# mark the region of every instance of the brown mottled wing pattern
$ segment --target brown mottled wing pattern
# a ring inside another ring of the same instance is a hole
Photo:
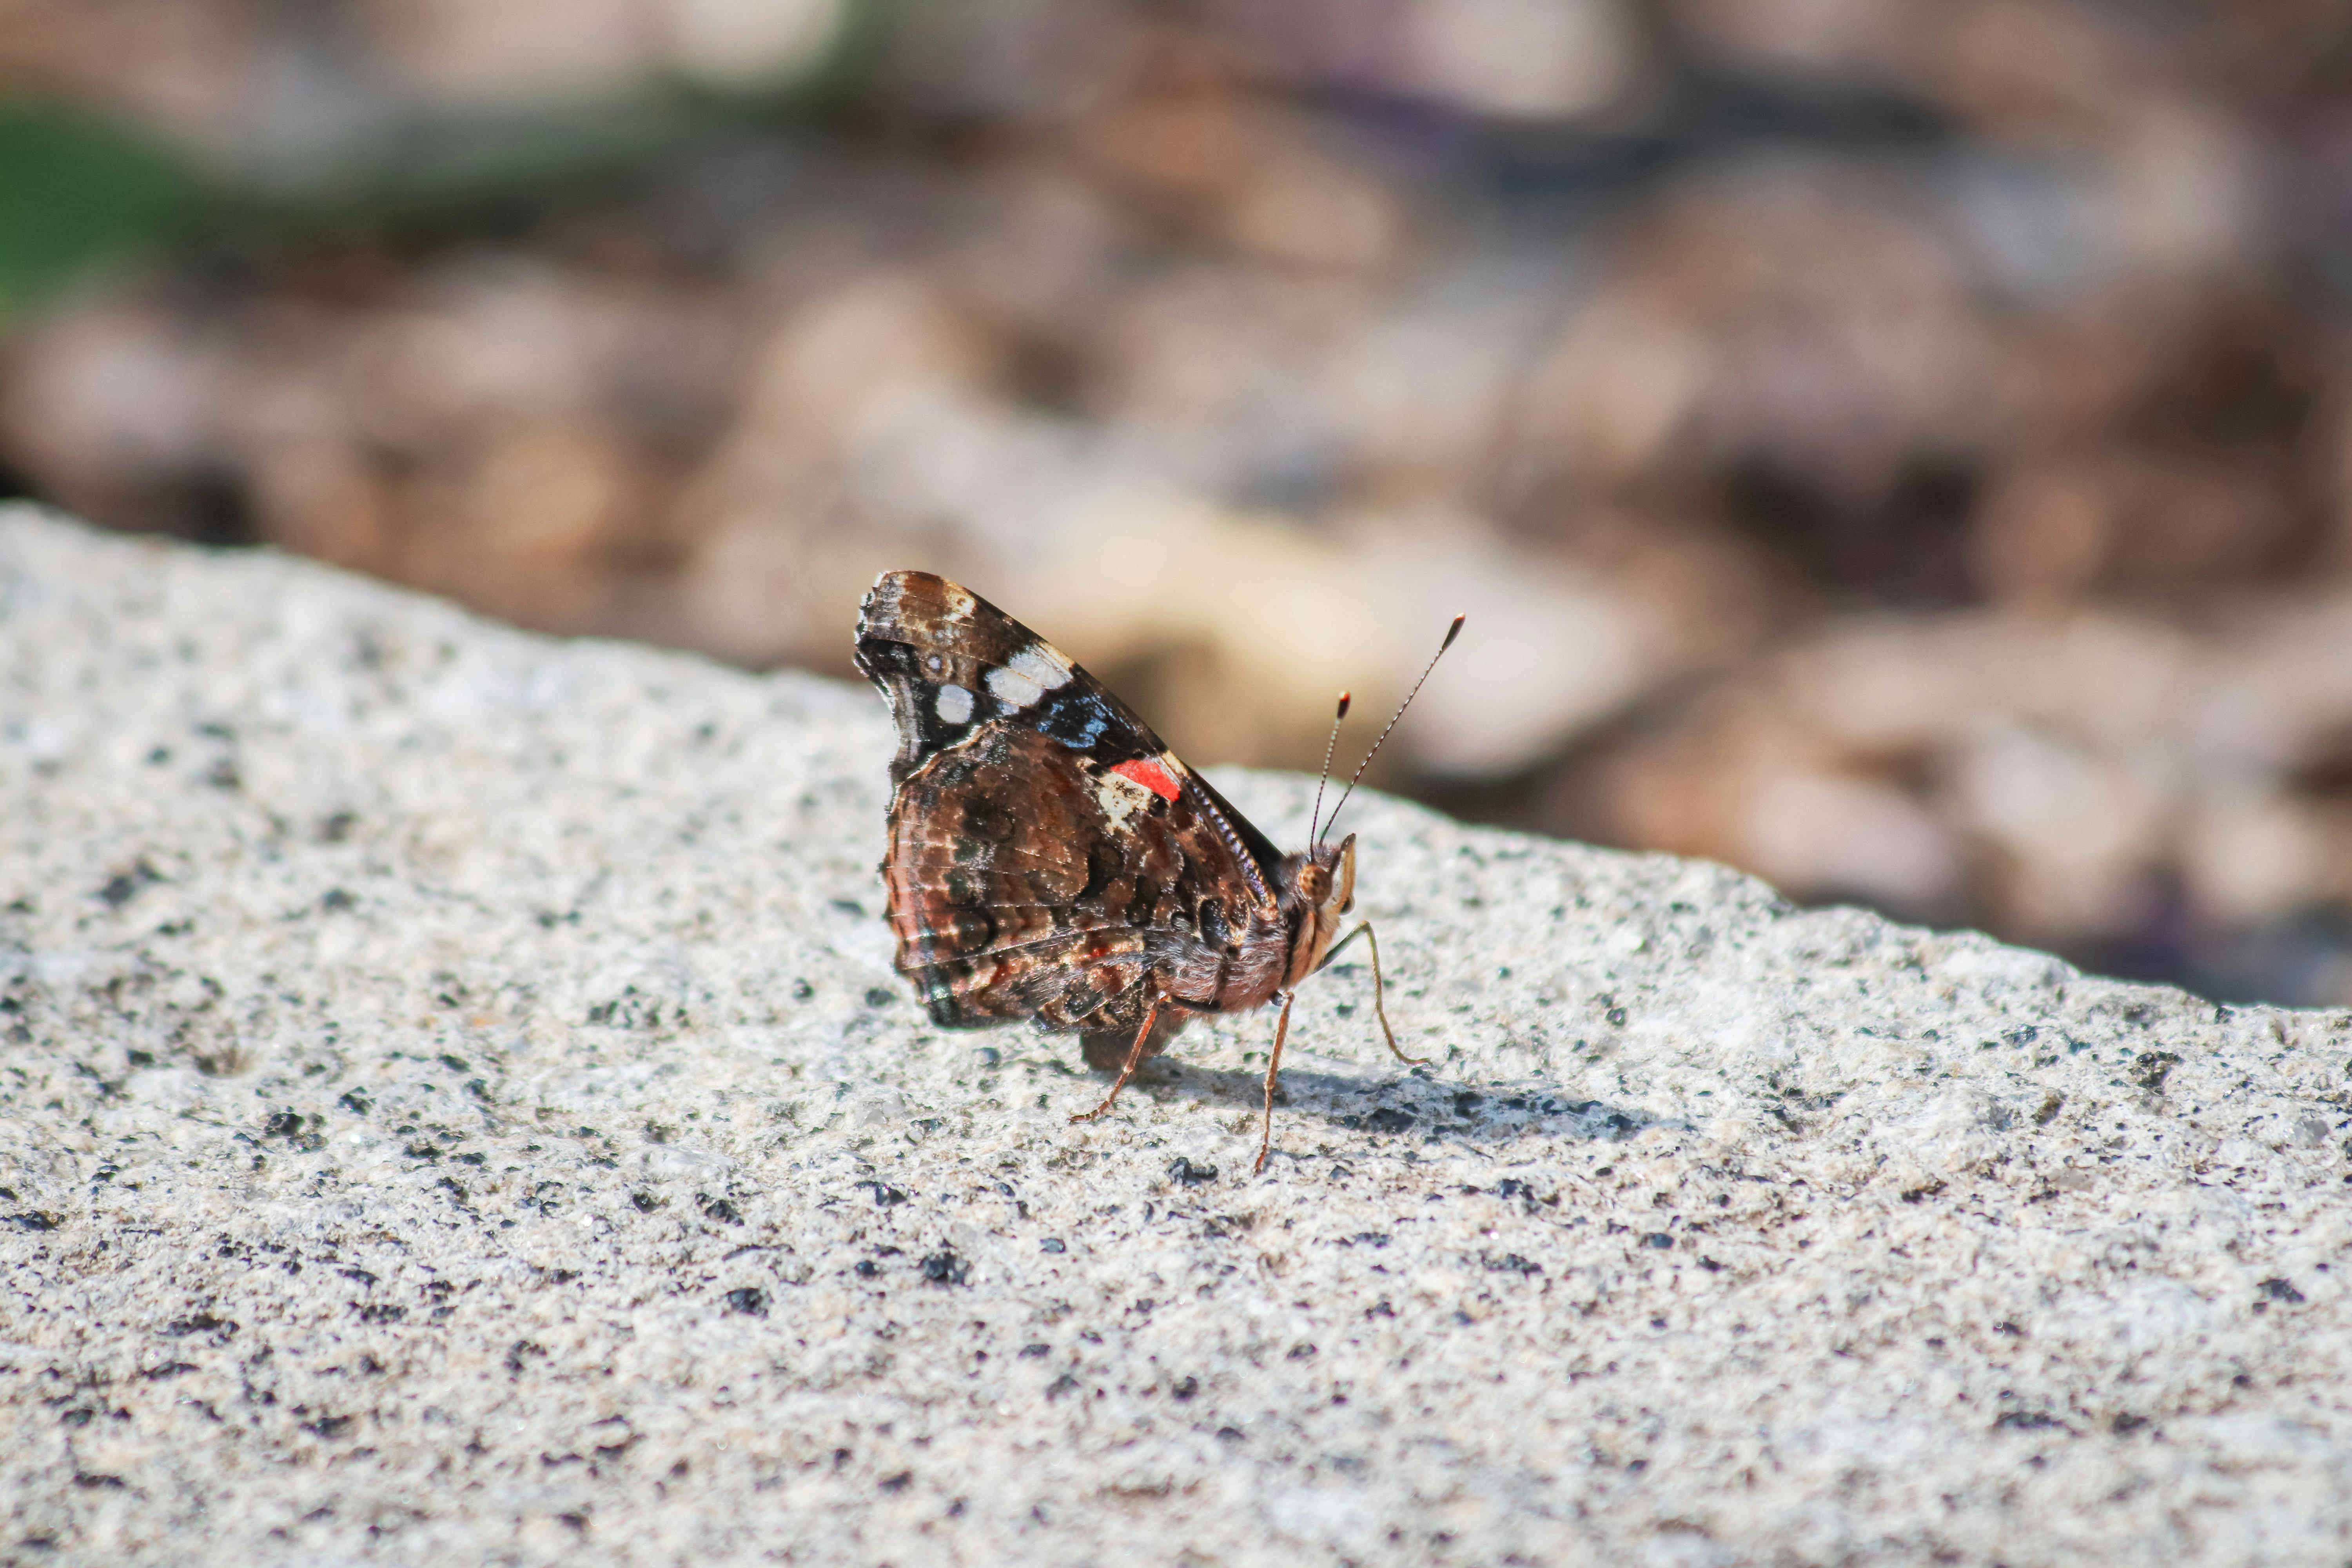
[[[1217,974],[1252,920],[1270,910],[1276,851],[1210,787],[1173,759],[1150,728],[1082,669],[988,602],[936,575],[897,571],[880,577],[866,599],[858,630],[856,661],[889,701],[899,735],[884,871],[899,969],[915,982],[936,1024],[968,1027],[1026,1016],[1046,1030],[1079,1030],[1093,1038],[1123,1030],[1122,1054],[1154,994],[1171,994],[1153,1049],[1181,1028],[1186,999],[1213,1005],[1201,977]]]

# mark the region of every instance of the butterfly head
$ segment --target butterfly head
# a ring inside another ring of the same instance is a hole
[[[1337,937],[1343,919],[1352,910],[1355,875],[1355,837],[1350,833],[1337,843],[1321,842],[1285,858],[1279,875],[1281,901],[1296,921],[1284,984],[1295,984],[1314,970]]]

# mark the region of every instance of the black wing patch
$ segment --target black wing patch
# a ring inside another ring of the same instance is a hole
[[[880,577],[863,601],[856,647],[857,667],[885,692],[901,741],[889,772],[895,787],[932,756],[1001,720],[1016,722],[1108,766],[1125,760],[1158,756],[1166,747],[1150,727],[1082,668],[979,595],[930,574],[895,571]]]

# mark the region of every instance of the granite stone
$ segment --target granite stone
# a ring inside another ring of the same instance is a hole
[[[2352,1015],[2240,1007],[2084,975],[2048,956],[1842,909],[1803,910],[1723,867],[1468,828],[1392,799],[1361,799],[1362,904],[1379,923],[1406,1070],[1379,1043],[1366,968],[1346,963],[1303,990],[1266,1173],[1250,1176],[1269,1013],[1197,1026],[1097,1123],[1068,1124],[1100,1091],[1067,1039],[933,1028],[892,970],[877,880],[888,726],[873,693],[790,673],[759,677],[635,647],[533,637],[311,563],[100,536],[23,506],[0,515],[0,1563],[2342,1563],[2352,1551],[2347,1139]],[[1216,774],[1277,841],[1299,835],[1311,780]]]

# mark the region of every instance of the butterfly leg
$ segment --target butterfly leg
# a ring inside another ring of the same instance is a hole
[[[1154,999],[1115,1082],[1102,1102],[1090,1111],[1072,1115],[1069,1120],[1074,1123],[1093,1120],[1110,1110],[1118,1094],[1136,1071],[1144,1057],[1146,1047],[1165,1001],[1165,997]]]
[[[1384,987],[1375,937],[1370,921],[1360,923],[1328,951],[1317,967],[1318,971],[1330,966],[1340,952],[1359,936],[1364,937],[1370,949],[1375,985],[1375,1010],[1389,1048],[1399,1060],[1408,1065],[1426,1065],[1431,1058],[1416,1058],[1405,1055],[1398,1046],[1384,1010]]]
[[[1254,1175],[1261,1173],[1270,1152],[1271,1116],[1279,1062],[1286,1037],[1287,1025],[1296,992],[1285,994],[1283,1008],[1278,1019],[1276,1035],[1269,1059],[1265,1086],[1264,1117],[1261,1149],[1253,1171]]]

